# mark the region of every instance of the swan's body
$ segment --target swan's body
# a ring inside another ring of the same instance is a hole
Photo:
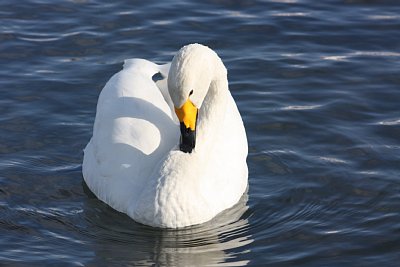
[[[171,65],[158,65],[142,59],[125,60],[124,69],[112,77],[102,91],[99,97],[92,138],[85,149],[83,164],[83,175],[87,184],[97,197],[115,209],[125,213],[138,222],[152,226],[176,228],[206,222],[222,211],[234,205],[246,190],[248,173],[246,161],[247,153],[247,141],[243,123],[235,103],[228,89],[226,70],[218,56],[210,49],[201,45],[196,44],[186,46],[180,50]],[[181,106],[189,98],[198,109],[196,145],[192,153],[183,153],[178,146],[180,135],[178,121],[173,108]],[[151,77],[159,72],[168,77],[168,89],[165,80],[155,83]]]

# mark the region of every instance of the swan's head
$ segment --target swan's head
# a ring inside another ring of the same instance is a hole
[[[168,78],[168,90],[175,107],[175,111],[180,121],[181,137],[180,150],[186,153],[190,153],[195,146],[196,132],[196,125],[198,112],[206,96],[215,75],[214,71],[216,59],[219,59],[215,52],[205,46],[198,44],[190,44],[180,49],[173,59],[170,68]]]

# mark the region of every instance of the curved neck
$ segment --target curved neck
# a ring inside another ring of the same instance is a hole
[[[223,130],[222,127],[225,117],[229,93],[227,76],[225,67],[223,66],[222,62],[218,62],[221,64],[217,64],[216,76],[211,83],[207,94],[200,109],[199,113],[197,133],[197,143],[196,148],[199,152],[203,151],[206,153],[211,150],[215,143],[217,138]]]

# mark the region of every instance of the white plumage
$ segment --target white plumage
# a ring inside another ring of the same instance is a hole
[[[236,204],[246,189],[248,173],[246,161],[247,153],[247,141],[243,123],[235,103],[228,89],[228,85],[226,69],[217,54],[207,47],[197,44],[192,44],[182,48],[174,58],[171,64],[158,65],[144,59],[130,59],[125,61],[124,68],[110,79],[99,96],[92,138],[84,150],[83,175],[87,184],[97,197],[115,209],[127,214],[137,222],[158,227],[177,228],[206,222],[222,211]],[[174,106],[180,107],[188,97],[199,109],[197,127],[196,146],[192,153],[184,153],[179,150],[179,124],[174,111]],[[160,72],[166,78],[156,83],[152,80],[153,75]]]

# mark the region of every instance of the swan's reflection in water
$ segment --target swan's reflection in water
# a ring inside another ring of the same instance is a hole
[[[221,213],[211,221],[204,224],[177,230],[159,229],[137,224],[125,215],[118,213],[109,208],[96,199],[89,200],[86,206],[85,218],[88,223],[86,230],[94,251],[94,258],[91,262],[95,266],[103,265],[110,266],[123,263],[127,265],[138,266],[245,266],[249,261],[246,255],[249,251],[247,245],[253,241],[249,233],[248,221],[244,214],[248,207],[246,205],[248,197],[247,191],[235,206]]]

